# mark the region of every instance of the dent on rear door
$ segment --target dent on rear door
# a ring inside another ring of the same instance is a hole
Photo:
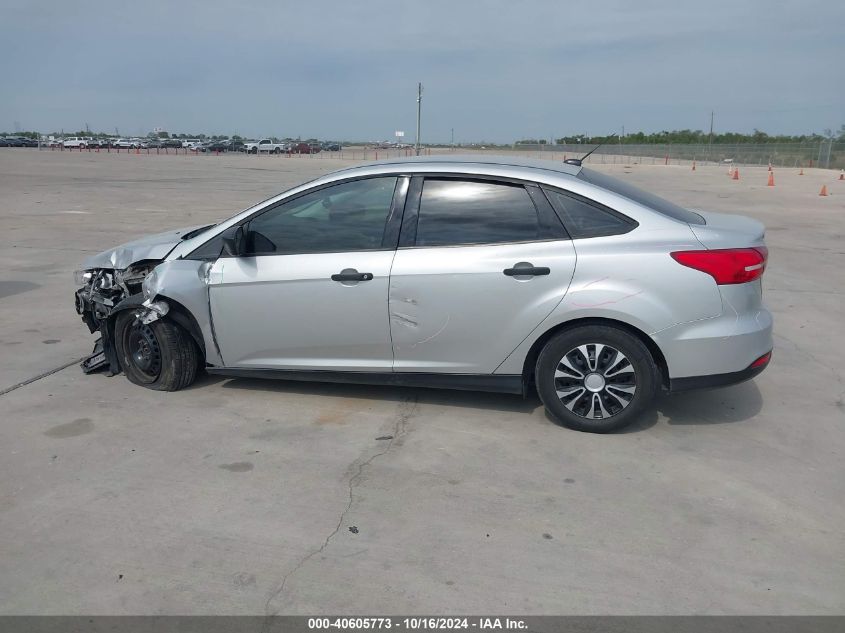
[[[490,373],[555,309],[567,292],[575,267],[575,253],[570,240],[535,243],[458,247],[407,249],[397,251],[391,273],[389,297],[390,324],[394,356],[394,371],[401,372]],[[525,278],[506,276],[502,271],[522,262],[551,269],[549,275]]]

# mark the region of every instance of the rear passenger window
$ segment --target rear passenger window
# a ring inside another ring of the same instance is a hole
[[[446,179],[425,179],[421,195],[416,240],[416,246],[440,246],[505,243],[538,240],[540,232],[537,212],[529,195],[523,186],[477,181]]]
[[[562,215],[561,219],[573,238],[581,238],[614,235],[626,233],[637,226],[636,222],[596,203],[589,202],[583,198],[555,191],[545,190],[557,212]]]

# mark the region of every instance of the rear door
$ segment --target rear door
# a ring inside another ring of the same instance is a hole
[[[391,272],[389,302],[395,372],[421,372],[490,374],[553,309],[564,297],[574,272],[576,257],[571,241],[537,185],[464,177],[416,177],[410,185],[400,241]]]

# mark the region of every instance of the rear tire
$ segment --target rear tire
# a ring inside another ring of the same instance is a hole
[[[549,339],[538,358],[535,369],[535,380],[538,393],[549,414],[569,428],[587,432],[606,433],[620,429],[632,423],[652,401],[659,381],[658,369],[647,347],[636,337],[618,328],[601,325],[587,325],[566,330]]]
[[[194,382],[199,364],[199,354],[196,344],[189,333],[177,324],[165,319],[159,319],[148,325],[142,324],[130,310],[118,315],[115,327],[115,340],[117,353],[122,368],[129,381],[147,388],[160,391],[175,391],[185,388]]]

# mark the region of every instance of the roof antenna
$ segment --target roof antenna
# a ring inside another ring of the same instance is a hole
[[[564,160],[564,163],[575,166],[582,166],[582,162],[585,160],[594,152],[606,142],[602,140],[602,142],[596,145],[596,147],[591,150],[581,158],[573,158]],[[616,135],[615,133],[610,135],[604,138],[610,138]]]

